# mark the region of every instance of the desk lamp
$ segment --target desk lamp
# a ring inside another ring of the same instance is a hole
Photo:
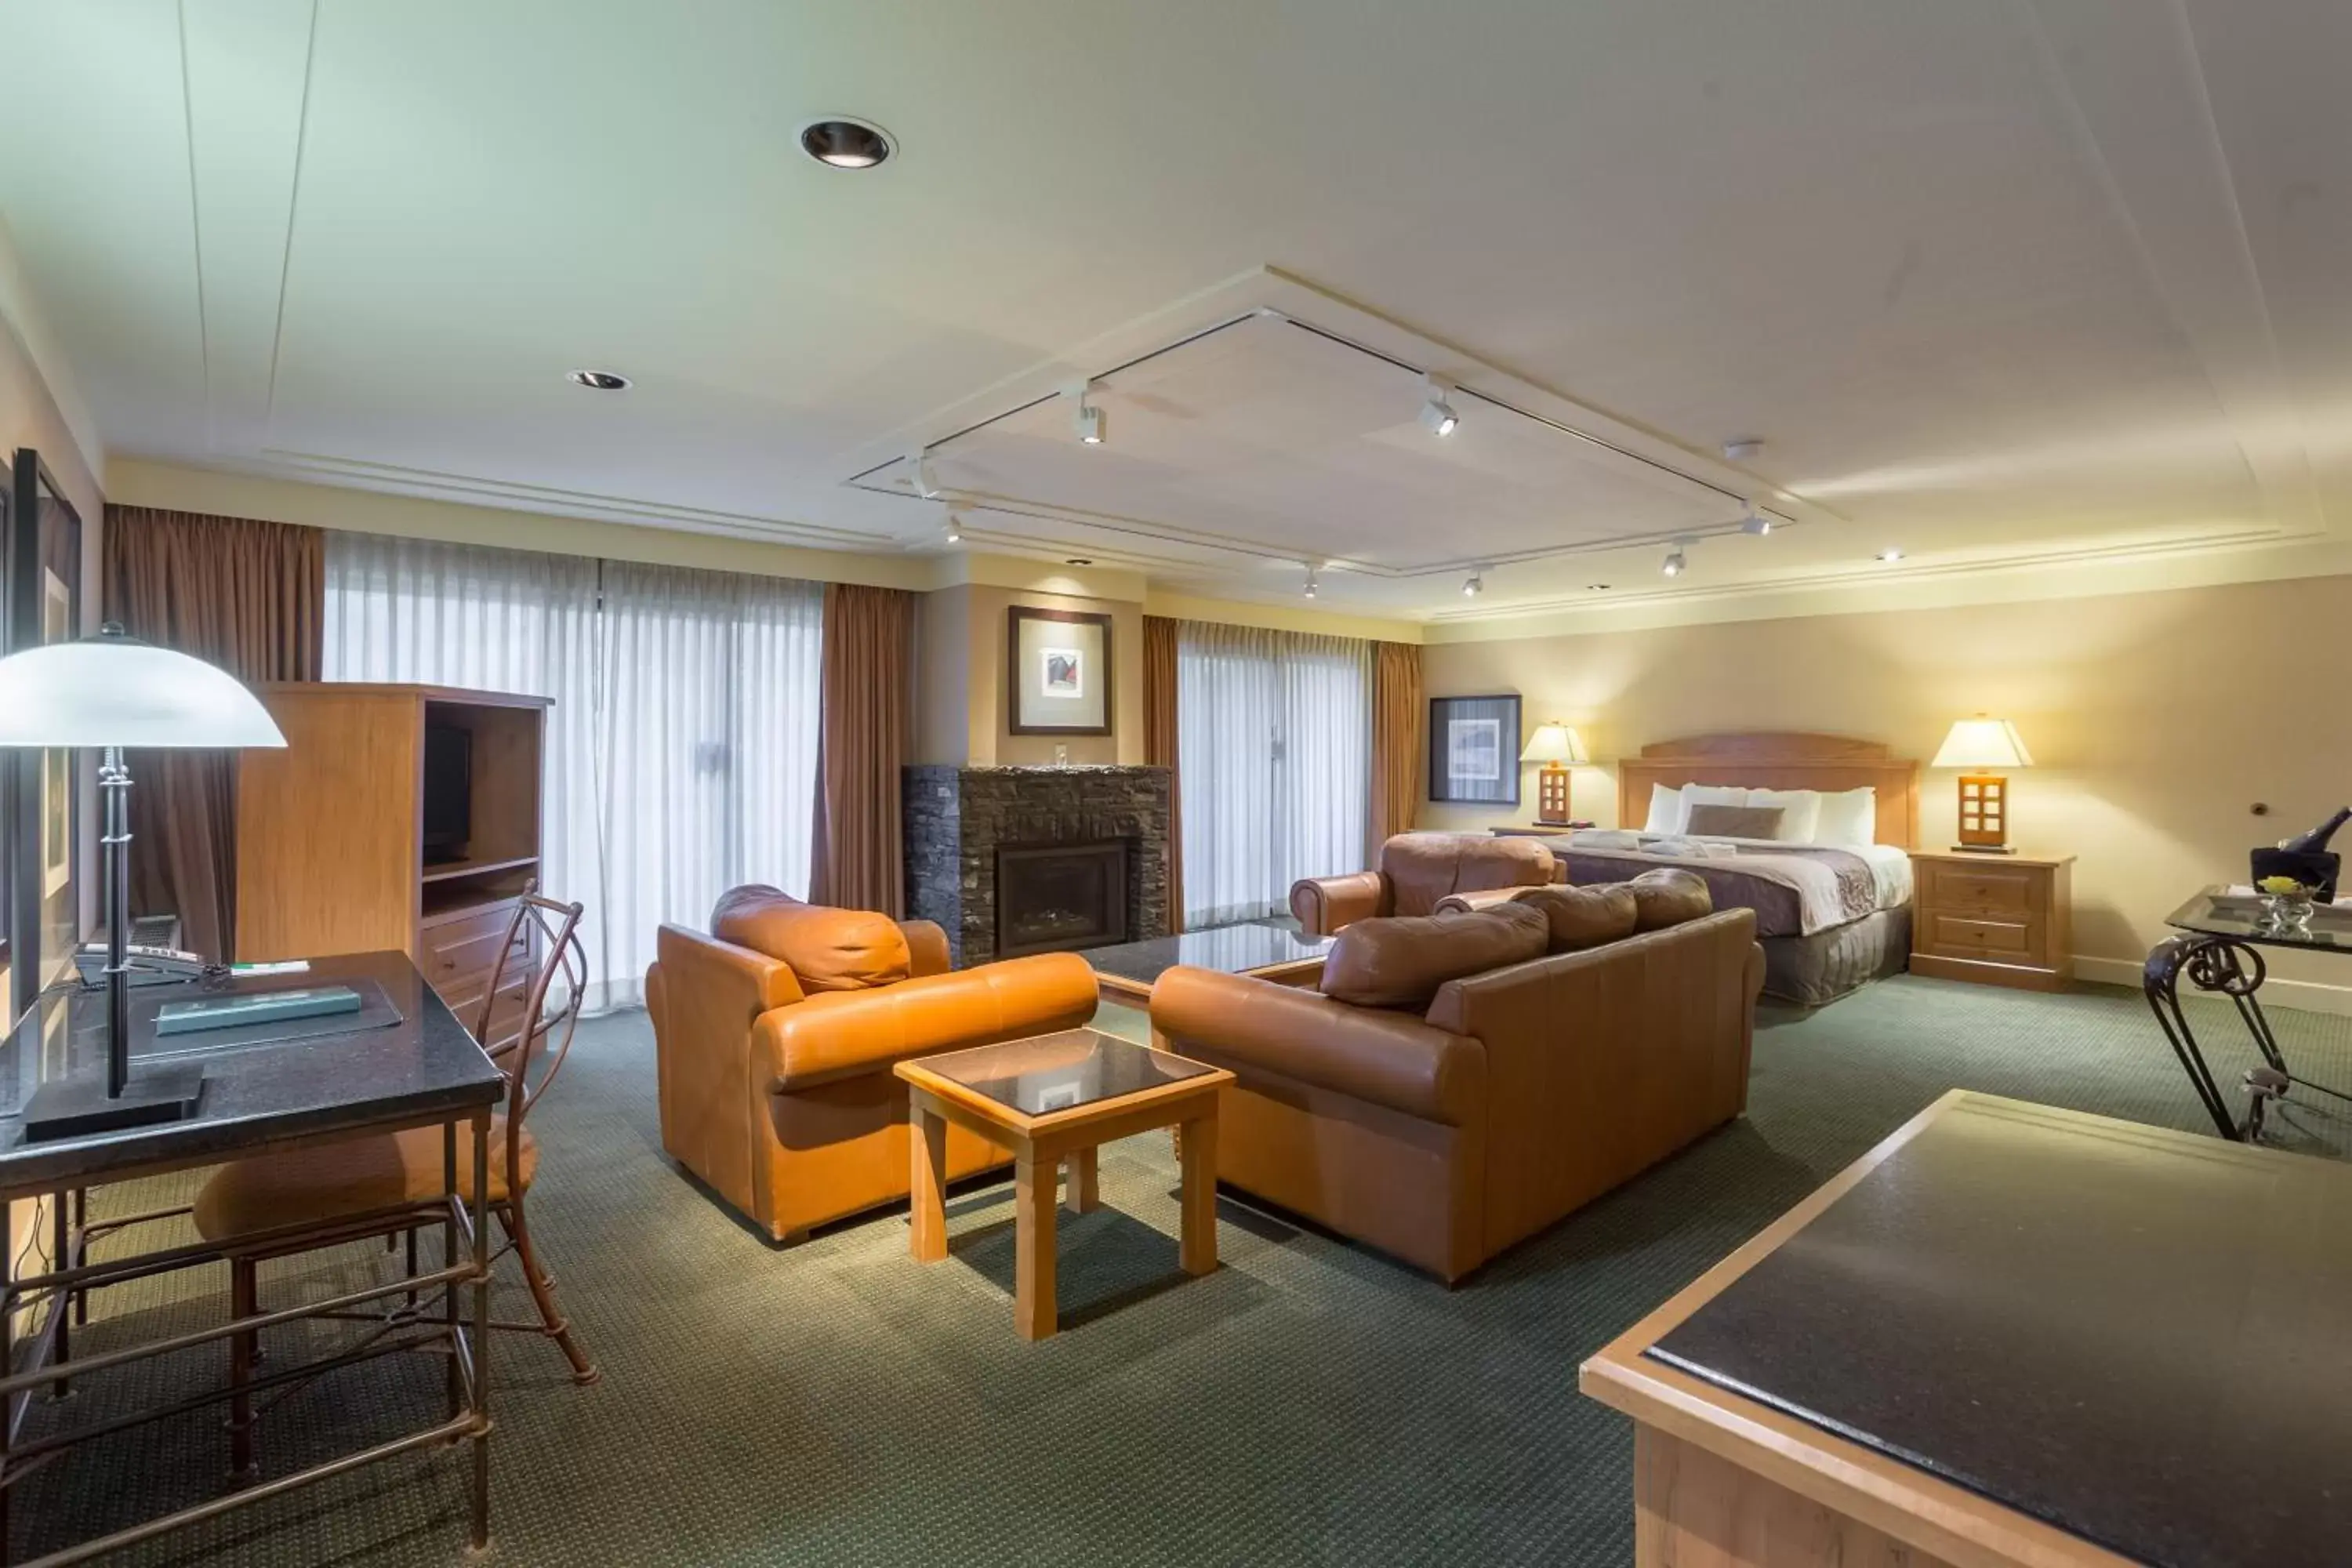
[[[2033,763],[2012,722],[1981,715],[1955,722],[1930,766],[1965,769],[1958,781],[1958,839],[1955,850],[1992,854],[2015,853],[2007,841],[2006,776],[1988,770],[2031,767]]]
[[[202,1069],[194,1064],[131,1071],[126,961],[130,778],[123,748],[282,748],[287,742],[268,711],[249,689],[215,665],[130,637],[110,621],[95,637],[29,648],[0,659],[0,748],[102,748],[99,782],[104,795],[103,875],[108,900],[107,1058],[105,1077],[70,1076],[43,1084],[26,1103],[21,1115],[26,1141],[71,1137],[179,1119],[192,1113],[202,1093]]]
[[[1570,766],[1585,764],[1590,761],[1577,731],[1555,721],[1538,726],[1520,756],[1521,763],[1542,763],[1538,779],[1538,822],[1549,825],[1567,825],[1570,820]]]

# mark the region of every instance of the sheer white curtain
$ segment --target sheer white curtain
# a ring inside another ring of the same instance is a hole
[[[704,923],[719,891],[743,881],[767,881],[798,896],[806,893],[815,784],[823,593],[815,584],[336,531],[328,532],[324,674],[328,679],[417,681],[550,696],[542,795],[543,888],[552,896],[582,901],[591,1010],[637,1004],[660,922]]]
[[[1294,880],[1360,869],[1370,806],[1371,645],[1362,640],[1188,622],[1180,630],[1178,667],[1179,775],[1181,792],[1186,924],[1194,928],[1263,917],[1284,910]]]

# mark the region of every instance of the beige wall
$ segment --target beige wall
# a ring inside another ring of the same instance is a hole
[[[1052,593],[969,583],[924,594],[919,626],[916,762],[985,766],[1050,763],[1057,744],[1066,745],[1072,763],[1140,763],[1144,757],[1140,602]],[[1008,610],[1014,605],[1110,614],[1113,734],[1107,737],[1015,736],[1011,731],[1012,711],[1006,686]]]
[[[2127,981],[2179,900],[2208,882],[2244,880],[2246,849],[2310,826],[2352,798],[2352,724],[2347,724],[2347,662],[2335,630],[2352,622],[2352,575],[2110,596],[1428,646],[1423,656],[1430,696],[1519,690],[1528,726],[1559,716],[1581,729],[1600,765],[1576,771],[1576,812],[1612,824],[1617,808],[1612,761],[1654,742],[1719,731],[1806,730],[1872,738],[1921,762],[1921,843],[1946,846],[1955,832],[1952,773],[1925,768],[1952,720],[1982,710],[2014,720],[2039,764],[2012,779],[2014,840],[2021,848],[2076,854],[2074,942],[2090,978]],[[2352,987],[2352,966],[2285,955],[2281,978]],[[1491,810],[1423,805],[1423,826],[1475,828],[1507,817]],[[2352,998],[2287,986],[2281,999],[2332,1007]],[[2352,830],[2336,847],[2352,854]]]

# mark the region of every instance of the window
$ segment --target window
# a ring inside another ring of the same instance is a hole
[[[1361,640],[1187,622],[1181,630],[1178,660],[1178,768],[1181,796],[1183,873],[1187,926],[1202,927],[1264,917],[1285,910],[1291,883],[1303,877],[1343,874],[1363,868],[1370,809],[1371,646]]]
[[[330,531],[328,535],[324,673],[329,679],[424,682],[549,696],[542,795],[543,890],[582,903],[592,1011],[637,1004],[660,923],[704,924],[719,893],[743,882],[764,882],[804,897],[809,880],[819,726],[822,589],[815,584]]]

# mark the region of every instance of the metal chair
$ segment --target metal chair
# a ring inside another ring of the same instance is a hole
[[[353,1138],[235,1163],[215,1173],[193,1208],[199,1230],[229,1252],[232,1315],[257,1315],[257,1268],[262,1261],[379,1236],[396,1247],[405,1233],[407,1274],[416,1278],[425,1199],[444,1192],[445,1146],[442,1128],[429,1127]],[[576,1384],[593,1384],[600,1376],[555,1305],[552,1279],[539,1258],[526,1215],[526,1194],[534,1178],[538,1151],[525,1122],[567,1058],[583,1005],[586,960],[578,931],[583,906],[541,897],[528,885],[517,904],[472,1033],[507,1079],[506,1110],[491,1118],[488,1202],[507,1238],[491,1255],[491,1267],[509,1252],[517,1256],[539,1314],[538,1322],[491,1321],[493,1329],[530,1332],[552,1339],[566,1354]],[[310,1380],[295,1376],[257,1410],[244,1389],[263,1355],[257,1332],[231,1336],[231,1470],[247,1479],[256,1473],[254,1426],[257,1416]],[[362,1358],[380,1342],[394,1349],[398,1331],[422,1321],[428,1308],[415,1290],[388,1312],[317,1314],[373,1324],[357,1347],[321,1364],[320,1371]],[[545,953],[525,991],[518,1027],[501,1043],[493,1035],[505,979],[519,952],[526,963]],[[373,1186],[339,1183],[337,1197],[322,1205],[315,1172],[366,1173]],[[457,1182],[471,1186],[470,1131],[460,1130]],[[299,1213],[290,1223],[270,1213],[279,1203]],[[562,994],[551,1010],[548,997],[560,979]],[[240,1247],[236,1237],[248,1233],[254,1243]]]

